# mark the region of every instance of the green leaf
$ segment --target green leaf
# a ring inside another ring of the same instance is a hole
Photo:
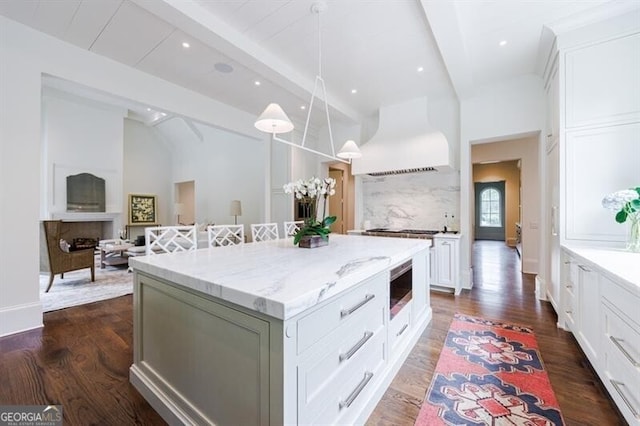
[[[328,226],[334,223],[337,219],[337,217],[335,216],[327,216],[323,221],[323,226],[327,227]]]
[[[638,194],[640,198],[640,187],[635,187],[637,188],[634,188],[637,193],[638,193]]]
[[[616,222],[620,223],[624,223],[626,220],[628,215],[626,211],[624,210],[622,210],[618,212],[615,217]]]
[[[631,207],[637,211],[640,210],[640,199],[635,199],[630,201]]]

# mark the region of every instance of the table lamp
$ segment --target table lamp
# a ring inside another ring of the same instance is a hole
[[[235,217],[233,218],[235,218],[234,224],[237,225],[237,217],[242,215],[241,201],[239,200],[232,200],[230,206],[230,215]]]

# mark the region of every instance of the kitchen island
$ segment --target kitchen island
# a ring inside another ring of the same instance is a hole
[[[359,424],[366,420],[432,317],[429,299],[429,241],[332,235],[328,246],[308,250],[294,247],[291,238],[243,245],[197,250],[193,252],[131,258],[134,271],[134,360],[130,373],[131,382],[169,424]],[[405,271],[409,260],[411,267],[401,281],[410,285],[409,297],[390,316],[390,273],[401,265]]]

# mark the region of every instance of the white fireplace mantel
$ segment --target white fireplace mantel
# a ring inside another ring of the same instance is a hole
[[[112,221],[116,221],[120,219],[121,213],[117,212],[51,212],[51,219],[56,220],[61,220],[71,222],[82,222],[105,221],[107,222]]]

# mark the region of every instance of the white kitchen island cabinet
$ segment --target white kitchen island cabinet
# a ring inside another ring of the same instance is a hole
[[[130,373],[131,382],[169,424],[228,424],[259,425],[302,424],[361,424],[367,419],[431,318],[429,291],[429,240],[332,235],[328,246],[309,250],[294,247],[290,238],[272,241],[131,259],[134,270],[134,360]],[[411,259],[411,291],[390,314],[390,271]]]

